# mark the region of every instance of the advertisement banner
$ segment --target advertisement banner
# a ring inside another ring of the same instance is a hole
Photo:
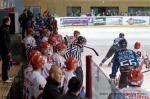
[[[106,18],[104,17],[94,17],[93,20],[94,25],[105,25],[106,23]]]
[[[92,17],[62,17],[64,18],[60,18],[60,25],[63,26],[87,26],[91,24],[92,23],[93,23]]]
[[[137,16],[131,17],[133,16],[129,17],[123,17],[123,25],[149,25],[149,20],[150,22],[149,17],[145,16]]]
[[[122,17],[106,17],[106,25],[122,25]]]

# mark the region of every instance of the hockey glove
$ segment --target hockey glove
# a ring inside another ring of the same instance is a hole
[[[111,79],[115,79],[116,75],[117,74],[109,74],[109,76]]]

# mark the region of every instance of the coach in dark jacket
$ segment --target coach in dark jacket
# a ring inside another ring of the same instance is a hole
[[[76,77],[72,77],[69,82],[68,86],[68,90],[67,94],[64,95],[56,99],[84,99],[82,98],[81,98],[77,95],[79,95],[82,84],[82,80],[81,82],[80,78]]]
[[[48,77],[46,85],[43,92],[43,99],[55,99],[61,95],[60,91],[58,87],[60,84],[62,76],[62,72],[60,68],[57,66],[52,66],[49,72],[49,77]]]
[[[10,22],[11,22],[10,17],[6,16],[5,16],[2,21],[2,24],[0,28],[0,52],[3,63],[2,66],[2,80],[8,82],[10,82],[8,76],[8,71],[10,67],[10,61],[11,57],[10,48],[10,44],[11,42],[10,37],[9,33],[10,34],[9,30]]]

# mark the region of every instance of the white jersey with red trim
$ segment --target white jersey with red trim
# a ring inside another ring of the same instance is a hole
[[[149,59],[146,53],[143,49],[134,49],[135,52],[137,56],[140,67],[141,66],[144,64],[147,65],[149,64]]]
[[[44,64],[42,72],[42,75],[46,80],[49,75],[49,70],[50,70],[52,65],[54,64],[52,63],[48,63],[47,58],[47,56],[43,56]]]
[[[47,42],[48,41],[48,37],[44,36],[41,41],[42,42]]]
[[[23,94],[24,99],[31,99],[33,95],[33,94],[32,91],[33,93],[32,88],[33,84],[31,78],[33,68],[32,67],[30,63],[28,66],[24,71],[24,81]]]
[[[50,47],[49,52],[48,50],[48,55],[51,56],[53,55],[53,47]]]
[[[66,67],[65,64],[65,60],[66,62],[65,58],[57,53],[54,53],[53,57],[54,59],[54,64],[60,67],[61,68]]]
[[[34,40],[33,36],[30,35],[26,37],[25,36],[24,41],[25,47],[26,49],[33,48],[37,46],[36,43],[35,38]]]
[[[37,71],[33,71],[31,76],[33,85],[32,89],[33,87],[32,91],[33,89],[33,97],[36,99],[42,99],[40,98],[42,94],[47,81],[46,80],[41,74],[41,73]]]
[[[71,46],[71,44],[77,44],[77,40],[74,36],[70,36],[66,35],[67,43],[68,45],[66,46]]]
[[[70,40],[71,42],[69,43],[73,44],[76,44],[77,43],[77,39],[73,36],[70,36]]]
[[[150,92],[140,87],[131,87],[127,88],[124,88],[120,90],[121,94],[125,97],[124,98],[120,98],[118,97],[115,99],[150,99]]]
[[[64,88],[63,92],[66,93],[67,93],[68,89],[68,85],[69,81],[71,78],[76,76],[73,72],[73,71],[68,72],[70,71],[64,71],[64,76],[65,76],[63,85],[64,87]]]
[[[63,36],[59,34],[55,34],[52,36],[56,37],[57,41],[59,42],[63,42]]]

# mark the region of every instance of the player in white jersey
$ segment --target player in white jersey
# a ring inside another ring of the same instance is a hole
[[[44,63],[43,70],[42,69],[42,74],[45,79],[47,79],[47,78],[49,75],[49,71],[51,67],[53,64],[53,60],[52,56],[49,56],[49,50],[51,46],[50,45],[48,42],[41,42],[40,44],[40,48],[42,55]]]
[[[54,33],[50,36],[55,37],[56,37],[57,41],[60,43],[64,42],[63,41],[63,38],[61,34],[60,33],[59,35],[57,30],[52,32]]]
[[[42,32],[43,36],[41,41],[43,42],[47,42],[48,40],[49,34],[50,36],[50,31],[48,29],[44,29]]]
[[[27,34],[28,35],[24,38],[23,42],[24,40],[23,44],[24,42],[24,45],[26,56],[28,56],[28,54],[30,51],[31,50],[35,48],[36,48],[37,44],[36,46],[36,41],[33,36],[34,31],[33,28],[27,28],[26,32]]]
[[[66,45],[69,46],[72,44],[77,44],[77,39],[80,35],[80,32],[77,30],[75,30],[73,34],[73,36],[69,36],[67,34],[65,38],[64,37]]]
[[[49,44],[52,45],[53,49],[53,53],[56,52],[56,46],[59,42],[56,37],[52,36],[49,36],[48,41]]]
[[[146,68],[149,68],[150,67],[149,62],[149,58],[145,51],[142,49],[141,48],[141,43],[139,42],[135,42],[134,46],[134,50],[136,54],[138,59],[139,65],[140,66],[139,69],[142,70],[142,67],[145,63]]]
[[[71,78],[77,75],[74,74],[76,73],[74,73],[77,67],[78,61],[77,59],[73,57],[69,57],[66,61],[66,69],[64,71],[64,76],[65,76],[64,80],[64,84],[62,85],[64,85],[64,89],[63,93],[67,93],[68,89],[68,83]]]
[[[140,70],[136,69],[132,69],[134,70],[130,70],[128,73],[128,78],[127,76],[128,82],[128,86],[129,86],[128,88],[124,88],[120,90],[121,94],[121,95],[116,96],[115,99],[150,99],[150,92],[145,89],[141,88],[141,86],[143,82],[143,75]]]
[[[32,97],[32,93],[31,89],[30,89],[33,84],[32,83],[30,78],[31,78],[32,71],[33,69],[31,64],[28,64],[28,66],[24,71],[24,82],[23,91],[23,95],[24,99],[31,99]]]
[[[33,95],[32,91],[33,89],[32,88],[33,84],[31,78],[32,73],[33,69],[31,64],[32,64],[30,60],[29,62],[29,63],[27,67],[25,68],[24,73],[24,81],[23,94],[24,99],[31,99]],[[31,50],[31,53],[30,51],[28,59],[31,60],[32,58],[38,55],[42,55],[41,54],[39,51],[35,50]]]
[[[64,43],[60,43],[56,45],[56,51],[53,56],[54,60],[54,64],[60,67],[60,68],[64,68],[65,66],[65,61],[66,61],[64,57],[64,54],[66,49],[66,45]]]
[[[41,74],[43,67],[43,59],[41,55],[37,55],[33,57],[31,61],[33,62],[31,62],[32,64],[33,69],[32,73],[31,78],[33,85],[34,86],[31,86],[33,93],[33,98],[36,99],[41,99],[44,87],[45,87],[46,81],[46,80]]]
[[[26,31],[27,35],[24,39],[25,49],[28,49],[36,47],[36,42],[33,36],[34,31],[33,28],[28,28]]]

